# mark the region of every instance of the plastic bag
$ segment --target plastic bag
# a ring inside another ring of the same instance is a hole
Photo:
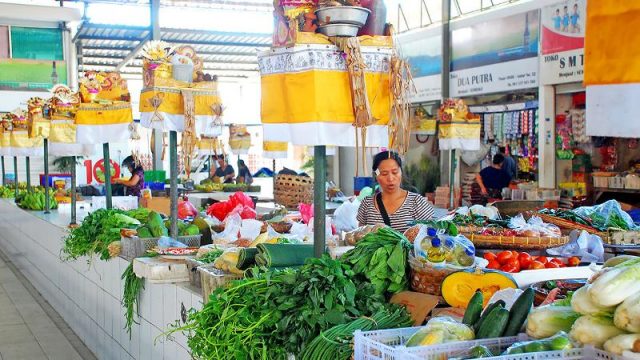
[[[178,219],[183,220],[187,219],[188,218],[194,218],[198,215],[198,211],[192,203],[188,201],[183,201],[178,204]]]
[[[574,346],[570,339],[569,335],[563,331],[561,331],[556,334],[548,338],[544,339],[520,342],[516,342],[506,349],[502,355],[531,353],[543,351],[558,351],[572,349]]]
[[[242,192],[237,192],[230,196],[228,201],[232,204],[234,209],[237,205],[242,205],[248,207],[255,210],[255,206],[253,200],[247,195]]]
[[[207,214],[218,219],[220,221],[224,221],[227,216],[234,208],[230,202],[218,202],[211,205],[207,210]]]
[[[624,211],[622,209],[617,200],[610,200],[602,204],[590,207],[581,207],[573,211],[578,215],[590,217],[596,227],[607,228],[617,228],[625,230],[630,230],[639,228],[634,223],[630,215]]]
[[[277,232],[269,225],[267,229],[268,239],[286,239],[288,243],[297,244],[302,243],[304,240],[306,235],[302,234],[307,232],[300,229],[300,225],[306,228],[306,225],[297,223],[293,224],[289,234],[282,234]]]
[[[246,219],[242,221],[240,231],[240,238],[254,240],[260,235],[261,230],[263,222],[251,219]]]
[[[356,199],[352,201],[347,201],[342,204],[335,210],[334,215],[334,219],[335,225],[338,231],[344,231],[346,232],[351,231],[357,228],[359,224],[357,218],[358,211],[360,204],[359,200]]]
[[[238,234],[242,224],[242,219],[239,214],[232,214],[226,218],[224,222],[225,226],[224,231],[218,233],[212,232],[212,240],[213,244],[226,244],[230,242],[236,241],[238,238]]]
[[[604,248],[602,240],[599,236],[591,234],[585,231],[574,230],[570,234],[570,241],[566,245],[556,248],[548,249],[547,253],[551,255],[563,257],[570,257],[575,256],[580,257],[582,262],[604,262]]]
[[[527,221],[525,221],[523,216],[520,214],[510,219],[509,227],[517,232],[518,236],[537,237],[561,237],[562,235],[559,227],[552,224],[544,223],[540,217],[533,216]]]
[[[504,300],[505,304],[504,308],[509,311],[517,299],[524,291],[519,289],[507,288],[505,289],[499,290],[494,293],[488,302],[487,306],[500,300]]]
[[[172,247],[185,248],[188,246],[176,240],[166,236],[163,236],[159,238],[158,243],[158,247],[163,248],[168,248]]]
[[[372,188],[367,186],[367,187],[362,188],[357,198],[360,202],[361,201],[366,197],[373,195],[373,191],[374,192]]]
[[[305,224],[309,224],[314,215],[314,213],[313,204],[308,204],[300,203],[298,207],[300,213],[303,221]]]
[[[233,215],[233,214],[237,214],[243,219],[255,219],[257,215],[256,211],[252,208],[241,204],[238,204],[234,209],[230,211],[227,217]]]

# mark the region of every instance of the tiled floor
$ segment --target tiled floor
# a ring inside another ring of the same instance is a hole
[[[73,332],[64,321],[16,269],[12,264],[7,262],[6,257],[0,251],[0,360],[58,360],[95,359],[95,357]]]

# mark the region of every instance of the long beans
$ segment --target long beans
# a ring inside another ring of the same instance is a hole
[[[125,317],[126,321],[125,328],[129,334],[131,339],[131,328],[134,322],[134,313],[139,314],[139,295],[141,290],[144,289],[144,279],[137,277],[133,270],[133,262],[128,265],[121,278],[125,281],[122,300],[122,303],[125,308]]]

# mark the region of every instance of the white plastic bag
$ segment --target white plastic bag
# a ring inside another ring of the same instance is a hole
[[[360,202],[357,198],[352,201],[347,201],[342,204],[335,210],[334,215],[334,223],[338,231],[343,231],[348,232],[353,230],[357,228],[359,224],[357,219],[357,215],[360,204]]]
[[[519,236],[536,237],[561,237],[561,230],[556,225],[545,223],[538,216],[533,216],[527,221],[525,221],[523,216],[520,214],[510,219],[509,227],[517,232]]]
[[[240,231],[240,238],[254,240],[260,235],[261,230],[263,222],[252,219],[246,219],[242,221]]]
[[[509,311],[517,299],[524,291],[519,289],[507,288],[495,292],[487,304],[487,306],[500,300],[503,300],[505,303],[505,309]]]
[[[575,256],[580,257],[582,262],[604,262],[604,248],[602,240],[599,236],[591,234],[585,231],[574,230],[570,234],[570,241],[566,245],[556,248],[548,249],[547,253],[551,255],[563,257],[570,257]]]
[[[220,233],[212,233],[213,244],[224,244],[238,240],[238,234],[242,224],[242,219],[239,214],[234,214],[227,217],[224,222],[225,226],[224,230]]]

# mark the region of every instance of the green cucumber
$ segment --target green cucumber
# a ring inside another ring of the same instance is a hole
[[[533,288],[529,287],[519,296],[511,308],[509,317],[509,321],[505,330],[503,336],[516,336],[520,331],[529,313],[534,301],[534,296],[535,296]]]
[[[482,312],[483,304],[483,296],[481,291],[476,291],[470,300],[467,306],[462,322],[467,325],[472,326],[478,321]]]
[[[499,300],[495,302],[488,305],[482,314],[480,318],[473,326],[476,333],[478,332],[483,323],[486,319],[493,309],[499,306],[504,308],[506,304],[503,300]]]
[[[494,308],[483,323],[476,335],[476,339],[483,339],[496,338],[501,336],[509,320],[509,311],[500,306]]]

